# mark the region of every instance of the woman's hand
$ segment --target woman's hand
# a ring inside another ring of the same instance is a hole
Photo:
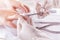
[[[7,9],[9,10],[0,10],[0,16],[2,19],[0,21],[0,24],[5,25],[7,25],[11,27],[16,28],[16,24],[13,23],[14,20],[19,20],[17,19],[21,16],[19,15],[22,14],[22,13],[17,14],[19,13],[15,10],[18,9],[19,9],[23,11],[23,13],[30,13],[28,12],[30,12],[29,8],[25,5],[15,0],[9,0],[10,4],[11,2],[11,7],[14,9],[12,10]],[[26,21],[29,21],[31,19],[27,16],[28,17],[24,16],[23,19],[24,17]],[[3,20],[4,20],[2,23],[1,22]]]

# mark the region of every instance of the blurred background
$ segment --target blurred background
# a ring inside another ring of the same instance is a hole
[[[35,22],[33,24],[35,27],[41,27],[49,24],[42,24],[37,22],[60,22],[60,0],[57,1],[57,0],[47,0],[48,1],[48,5],[50,5],[50,9],[48,10],[55,11],[55,12],[49,12],[49,15],[46,16],[44,18],[38,18],[37,15],[30,16],[30,18],[32,18],[32,21]],[[44,3],[46,0],[16,0],[19,1],[24,4],[27,5],[29,8],[30,9],[30,14],[33,14],[38,12],[36,12],[36,5],[38,3],[41,4],[42,7],[44,5]],[[51,39],[51,40],[60,40],[60,33],[51,33],[44,30],[40,30],[40,32],[39,32],[41,35],[43,35],[49,38],[49,39]],[[10,30],[10,28],[7,28],[8,30],[5,31],[5,29],[3,28],[4,29],[0,28],[0,39],[2,37],[2,38],[5,38],[5,35],[7,35],[8,34],[7,39],[6,40],[12,40],[11,38],[13,37],[13,40],[17,40],[17,37],[13,36],[13,34],[10,33],[9,31],[15,30],[14,29]],[[48,29],[52,31],[60,31],[60,25],[53,25],[53,26],[50,26],[45,29]],[[14,32],[14,34],[18,32]],[[4,39],[1,39],[4,40]],[[55,3],[57,3],[55,4]],[[51,5],[50,4],[51,4]],[[9,30],[9,31],[8,31]]]

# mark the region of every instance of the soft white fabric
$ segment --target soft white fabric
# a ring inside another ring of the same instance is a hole
[[[17,36],[16,32],[17,34],[16,30],[17,31],[16,29],[12,29],[11,27],[6,26],[6,27],[1,25],[0,28],[0,36],[1,40],[18,40]]]
[[[20,38],[22,40],[51,40],[49,38],[44,36],[45,35],[40,35],[39,32],[35,29],[36,28],[32,26],[27,23],[24,19],[20,17],[18,21],[17,27],[18,31],[17,29],[18,33],[16,34],[18,34],[18,38]],[[21,23],[22,27],[20,25]]]

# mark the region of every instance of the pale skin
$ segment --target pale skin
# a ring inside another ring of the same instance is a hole
[[[9,0],[12,5],[11,4],[12,10],[11,9],[9,10],[0,10],[0,17],[2,17],[2,20],[0,20],[0,23],[3,19],[5,20],[1,23],[0,24],[1,25],[7,25],[11,27],[16,28],[16,26],[13,22],[13,21],[19,19],[17,18],[21,16],[19,15],[18,15],[16,10],[17,8],[22,10],[23,12],[28,13],[29,13],[30,10],[29,9],[27,6],[21,3],[16,1],[17,0]],[[26,21],[28,21],[28,19],[32,20],[27,16],[22,18],[25,18]],[[14,17],[11,17],[12,16]],[[5,23],[4,24],[4,22],[5,22]]]

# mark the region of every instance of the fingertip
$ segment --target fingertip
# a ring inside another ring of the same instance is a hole
[[[30,11],[30,9],[25,5],[24,4],[25,13],[29,13]]]

